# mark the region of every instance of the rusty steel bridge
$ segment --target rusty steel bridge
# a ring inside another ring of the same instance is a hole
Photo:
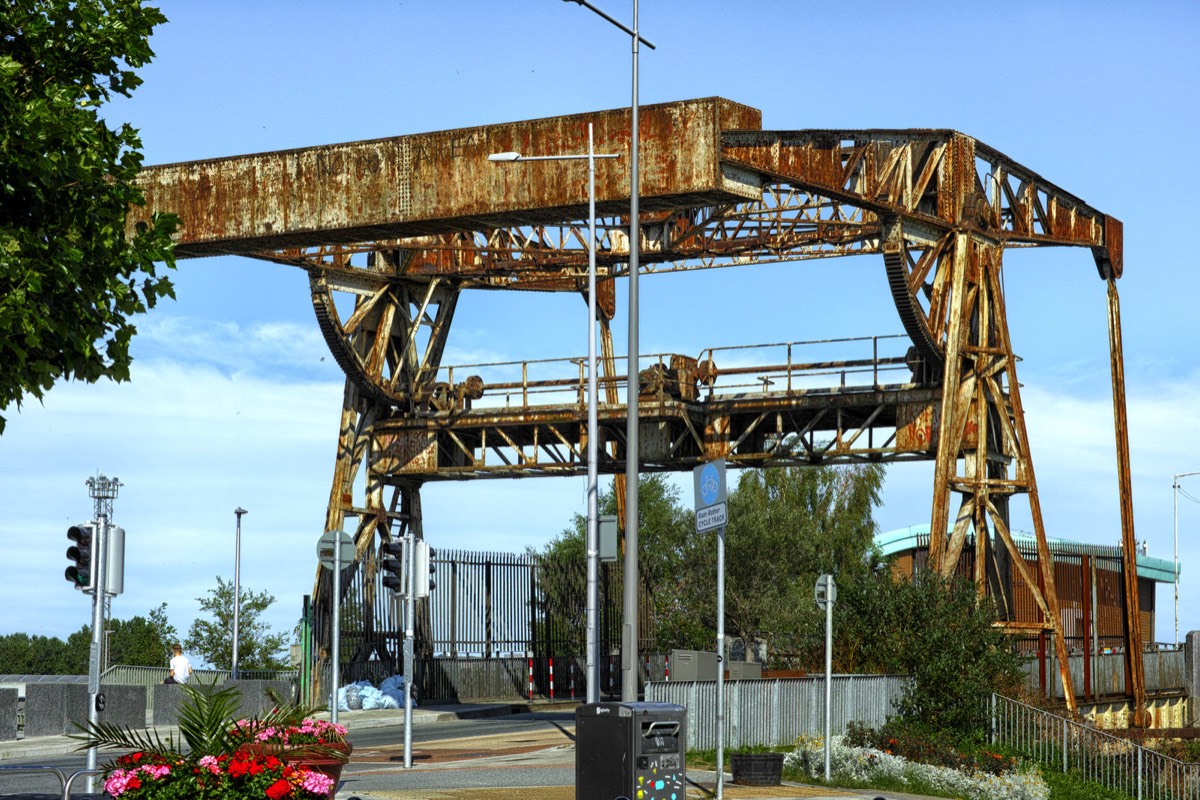
[[[1117,278],[1122,274],[1122,225],[984,142],[952,130],[762,130],[760,111],[719,97],[640,107],[640,269],[642,275],[855,255],[878,256],[905,334],[901,337],[766,345],[732,352],[717,342],[698,342],[695,354],[638,354],[639,387],[626,386],[627,360],[613,351],[614,280],[628,276],[630,178],[624,160],[596,162],[597,296],[601,346],[598,469],[623,482],[628,391],[638,391],[640,470],[684,470],[718,457],[740,467],[933,460],[930,566],[952,574],[969,539],[976,549],[974,580],[980,593],[995,592],[1000,561],[1033,590],[1041,621],[1016,621],[1002,589],[996,596],[1010,632],[1052,632],[1064,685],[1072,685],[1005,307],[1001,260],[1007,247],[1075,246],[1089,249],[1107,292],[1122,531],[1130,682],[1140,721],[1145,721],[1138,606]],[[325,529],[355,532],[366,639],[382,649],[395,630],[389,598],[376,579],[379,544],[422,529],[420,487],[427,481],[548,475],[582,475],[586,470],[586,365],[581,359],[450,366],[442,358],[458,299],[465,289],[587,293],[587,164],[568,160],[497,169],[486,156],[499,151],[586,152],[588,123],[594,124],[596,152],[629,154],[631,114],[625,109],[152,167],[139,177],[147,204],[130,215],[131,226],[160,210],[181,216],[175,254],[182,258],[234,253],[307,270],[317,322],[346,379]],[[1019,498],[1029,503],[1039,557],[1027,563],[1009,533],[1009,506]],[[319,573],[314,598],[319,615],[330,616],[330,582]]]

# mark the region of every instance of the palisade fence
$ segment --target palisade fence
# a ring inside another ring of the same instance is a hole
[[[1053,767],[1126,794],[1139,800],[1193,800],[1200,797],[1200,764],[1181,762],[1129,741],[999,695],[992,695],[990,739],[993,743],[1005,746]]]
[[[798,678],[730,681],[725,684],[725,747],[792,744],[798,736],[824,736],[824,676]],[[904,676],[882,675],[833,675],[831,683],[832,730],[835,735],[844,734],[849,722],[858,722],[874,728],[881,727],[894,712],[895,705],[903,695],[910,679]],[[646,685],[646,701],[673,703],[687,708],[687,742],[690,749],[714,749],[716,745],[716,719],[717,693],[715,681],[688,681],[684,682],[654,682]]]
[[[433,559],[437,587],[416,606],[417,691],[421,698],[455,700],[528,698],[532,665],[534,698],[548,699],[553,684],[556,698],[569,694],[572,663],[577,696],[584,693],[582,660],[586,639],[586,564],[578,559],[544,559],[539,555],[439,549]],[[340,634],[340,686],[359,680],[377,681],[403,671],[404,620],[402,601],[382,586],[382,570],[373,570],[374,587],[363,586],[368,573],[359,566],[343,581],[344,593]],[[620,647],[623,564],[617,562],[600,564],[598,624],[600,653],[612,654]],[[332,639],[327,620],[313,618],[318,693],[323,701],[331,684],[330,662],[325,653]],[[650,600],[643,585],[639,607],[640,653],[653,649],[653,623]],[[613,671],[611,654],[601,656],[601,692],[619,691],[619,663]],[[369,616],[363,613],[361,598],[374,597]],[[556,666],[553,683],[549,672],[552,662]]]

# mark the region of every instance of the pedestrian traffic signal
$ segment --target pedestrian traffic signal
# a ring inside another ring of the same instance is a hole
[[[65,577],[76,589],[90,593],[95,589],[95,573],[93,569],[93,554],[95,526],[91,523],[82,523],[70,527],[67,533],[68,539],[74,543],[66,551],[67,556],[73,563],[65,570]]]
[[[404,572],[404,541],[394,541],[381,544],[380,549],[380,566],[383,571],[382,584],[396,594],[405,594],[406,582]]]
[[[416,540],[415,545],[415,556],[414,560],[415,578],[415,594],[417,598],[427,597],[432,589],[436,588],[436,584],[433,578],[436,568],[433,559],[436,555],[436,550],[423,540]]]

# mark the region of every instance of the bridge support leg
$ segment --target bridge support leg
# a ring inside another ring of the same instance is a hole
[[[1147,727],[1149,721],[1146,708],[1142,638],[1136,561],[1137,545],[1134,529],[1127,421],[1119,299],[1114,278],[1110,276],[1107,281],[1108,319],[1113,396],[1122,538],[1126,648],[1126,688],[1133,701],[1134,709],[1132,725],[1140,728]]]
[[[326,530],[345,530],[350,518],[356,549],[355,562],[342,574],[342,599],[353,598],[361,625],[343,632],[342,643],[352,672],[375,659],[394,666],[402,640],[398,601],[378,585],[377,544],[403,535],[410,527],[422,538],[419,482],[396,477],[411,456],[411,441],[379,440],[375,425],[400,417],[447,410],[462,400],[457,387],[437,377],[460,290],[458,283],[440,278],[418,279],[403,276],[421,254],[417,251],[394,250],[377,253],[375,263],[390,268],[393,274],[383,285],[363,287],[338,282],[317,269],[309,273],[313,302],[320,326],[334,356],[347,375],[332,485],[326,519]],[[330,662],[331,581],[327,571],[318,570],[313,596],[317,651],[325,660],[318,659],[312,701],[322,701],[321,668]],[[420,654],[430,650],[428,600],[422,600],[416,610]],[[353,295],[354,311],[343,321],[334,297],[346,291]],[[355,481],[365,466],[366,496],[355,503]],[[384,503],[386,487],[393,487],[390,505]]]
[[[978,592],[983,597],[1011,565],[1021,583],[1030,592],[1044,619],[1032,625],[1016,625],[1003,601],[997,605],[1009,614],[1000,624],[1012,633],[1027,629],[1051,631],[1067,707],[1074,709],[1075,705],[1051,557],[1047,543],[1039,501],[1000,282],[1002,248],[998,243],[974,234],[959,233],[955,236],[941,401],[937,437],[934,496],[930,532],[929,568],[948,578],[956,573],[970,531],[975,532],[975,559],[989,558],[988,538],[995,535],[995,550],[1003,549],[1009,558],[1003,565],[993,555],[991,564],[976,564],[973,573]],[[1031,565],[1018,548],[1009,530],[1008,501],[1015,494],[1028,494],[1037,548],[1037,562]],[[961,504],[952,525],[948,521],[951,491],[961,495]]]

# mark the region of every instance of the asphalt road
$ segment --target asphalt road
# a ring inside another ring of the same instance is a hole
[[[351,763],[343,770],[339,797],[374,796],[408,792],[515,787],[574,786],[574,716],[572,712],[543,712],[486,719],[445,722],[414,729],[412,769],[403,768],[403,728],[366,729],[351,736],[355,749]]]
[[[403,724],[353,729],[349,737],[355,748],[352,762],[343,770],[343,787],[338,797],[350,797],[356,793],[402,789],[468,788],[494,786],[549,786],[573,784],[573,753],[562,765],[542,764],[537,756],[508,752],[532,748],[538,752],[559,742],[564,746],[571,745],[574,716],[572,711],[549,711],[475,719],[445,721],[413,726],[413,769],[403,768]],[[0,769],[0,796],[6,800],[53,800],[59,797],[59,779],[49,772],[22,772],[18,768],[34,766],[57,767],[65,776],[86,766],[86,753],[29,759],[6,759]],[[507,762],[495,767],[475,762],[498,753]],[[82,777],[76,781],[72,797],[90,797],[82,792],[86,785]],[[108,760],[107,754],[101,753],[100,764]]]

